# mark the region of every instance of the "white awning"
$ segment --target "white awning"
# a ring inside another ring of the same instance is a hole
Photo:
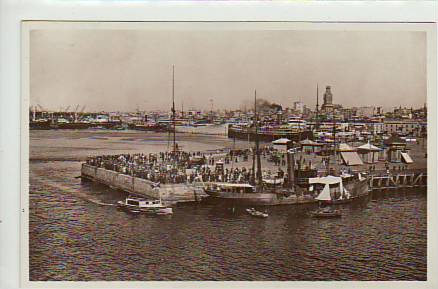
[[[345,143],[343,143],[339,144],[339,146],[338,151],[342,152],[343,151],[356,151],[356,149],[352,148],[352,147]]]
[[[316,198],[316,200],[324,201],[328,201],[331,200],[331,197],[329,185],[325,185],[325,186],[321,192]]]
[[[409,164],[414,162],[410,156],[409,157],[408,153],[404,152],[401,152],[401,154],[402,158],[405,163]]]
[[[341,157],[343,160],[345,165],[352,166],[359,165],[363,165],[363,163],[357,152],[347,151],[343,152],[340,152]]]
[[[361,146],[357,147],[358,150],[375,151],[381,151],[381,149],[373,145],[369,142]]]
[[[317,183],[322,184],[333,184],[342,183],[342,179],[343,178],[334,176],[328,175],[330,176],[322,177],[309,178],[309,184],[313,184]]]
[[[282,138],[278,139],[274,141],[272,141],[272,144],[281,145],[285,145],[290,142],[290,140],[286,138]]]

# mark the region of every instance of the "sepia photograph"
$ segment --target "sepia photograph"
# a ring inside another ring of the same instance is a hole
[[[245,22],[90,22],[25,21],[23,25],[22,129],[26,136],[24,160],[28,165],[24,175],[23,200],[28,207],[25,219],[25,258],[27,263],[22,272],[29,282],[40,281],[428,281],[428,263],[428,113],[437,113],[431,102],[430,65],[430,40],[436,41],[434,24]]]

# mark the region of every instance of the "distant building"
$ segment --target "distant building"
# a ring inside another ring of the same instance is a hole
[[[331,91],[331,87],[330,86],[326,86],[326,91],[325,91],[323,100],[324,100],[323,104],[321,108],[324,111],[328,111],[332,110],[334,106],[333,105],[333,96]]]
[[[426,131],[426,122],[413,120],[385,120],[383,129],[387,134],[410,135],[415,136],[419,136]]]
[[[364,106],[362,107],[358,107],[356,110],[356,116],[363,117],[372,117],[375,113],[375,107],[371,106]]]
[[[295,111],[302,113],[304,112],[304,106],[303,102],[297,101],[293,103],[294,107],[293,105]]]

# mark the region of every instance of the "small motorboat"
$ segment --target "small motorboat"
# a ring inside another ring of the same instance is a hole
[[[134,214],[143,213],[159,215],[169,215],[174,213],[171,207],[168,207],[162,204],[161,200],[151,200],[135,197],[129,196],[123,201],[117,201],[117,207],[126,211]]]
[[[255,217],[263,218],[267,218],[269,216],[266,212],[262,212],[258,211],[253,208],[248,208],[247,207],[246,212],[249,214]]]
[[[330,218],[341,217],[342,215],[342,214],[341,210],[337,209],[333,209],[329,207],[325,207],[327,208],[322,208],[315,211],[311,212],[311,216],[317,218]]]

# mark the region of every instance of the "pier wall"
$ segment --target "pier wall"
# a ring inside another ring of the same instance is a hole
[[[169,203],[186,202],[197,201],[207,195],[200,189],[196,185],[178,184],[156,184],[148,180],[123,174],[113,171],[95,167],[87,164],[82,164],[81,173],[81,177],[107,186],[114,189],[118,189],[130,193],[145,197],[157,199],[161,197],[162,201]]]
[[[377,175],[371,175],[369,178],[369,186],[370,190],[384,190],[388,189],[409,188],[427,188],[427,174],[426,170],[419,170],[416,172],[407,172],[393,173]]]

